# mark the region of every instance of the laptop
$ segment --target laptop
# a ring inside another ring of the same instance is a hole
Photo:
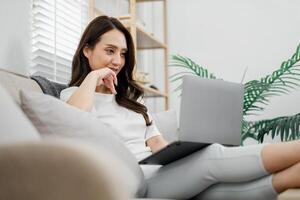
[[[204,148],[213,143],[219,143],[228,146],[236,146],[240,145],[241,139],[241,130],[243,110],[243,104],[244,88],[242,84],[229,82],[221,80],[204,79],[197,76],[189,76],[183,76],[181,104],[180,107],[179,134],[179,140],[171,143],[159,151],[140,161],[139,164],[165,165],[180,159]]]

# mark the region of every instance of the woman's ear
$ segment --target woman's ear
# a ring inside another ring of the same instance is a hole
[[[88,59],[90,56],[90,50],[87,45],[83,48],[83,53],[86,58]]]

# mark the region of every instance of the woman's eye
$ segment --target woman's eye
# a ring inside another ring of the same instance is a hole
[[[126,53],[121,53],[121,57],[125,57]]]
[[[110,49],[106,50],[106,51],[109,55],[114,54],[114,51]]]

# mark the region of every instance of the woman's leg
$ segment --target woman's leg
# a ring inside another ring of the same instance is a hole
[[[196,195],[210,186],[214,184],[222,182],[235,183],[246,182],[260,178],[271,173],[275,173],[273,180],[273,186],[278,193],[292,187],[300,187],[300,177],[298,177],[300,165],[296,165],[300,160],[300,141],[294,141],[277,144],[259,145],[254,145],[242,147],[233,147],[229,148],[216,144],[210,146],[189,156],[165,166],[161,167],[156,174],[147,180],[148,186],[148,192],[147,197],[173,198],[186,199]]]
[[[288,189],[293,188],[300,188],[300,163],[298,163],[286,169],[276,173],[273,176],[273,186],[277,193],[280,193]]]
[[[277,196],[277,192],[274,189],[272,185],[272,177],[273,176],[269,175],[253,181],[238,183],[221,183],[213,185],[192,199],[194,200],[275,200]]]
[[[273,173],[284,170],[285,169],[299,162],[300,162],[300,140],[296,140],[294,141],[286,142],[274,144],[265,145],[265,146],[262,150],[262,161],[265,168],[269,173]]]
[[[300,188],[300,140],[294,141],[267,145],[263,148],[262,153],[262,161],[265,168],[269,173],[274,173],[273,180],[273,185],[276,191],[280,193],[284,191],[289,188]]]
[[[241,182],[250,181],[268,175],[267,171],[264,169],[261,157],[261,151],[264,145],[255,145],[243,147],[224,147],[218,144],[214,144],[189,156],[162,167],[151,177],[147,179],[148,190],[147,191],[147,197],[154,198],[164,198],[187,199],[192,197],[214,184],[221,182]]]
[[[277,193],[280,193],[290,188],[300,188],[300,140],[296,140],[294,141],[286,142],[274,144],[268,144],[263,147],[261,151],[261,160],[263,167],[269,174],[273,174],[272,184]],[[250,148],[248,147],[236,148],[230,148],[226,151],[230,154],[234,155],[237,153],[234,151],[240,151],[243,155],[245,149],[241,151],[241,148]],[[228,180],[229,176],[226,181],[224,181],[226,178],[225,176],[222,181],[221,175],[218,175],[218,179],[220,182],[235,182],[238,180],[242,182],[244,181],[235,176],[234,180]],[[228,172],[227,175],[232,176]],[[242,178],[243,176],[236,174]],[[241,164],[245,166],[245,163]],[[248,171],[244,169],[243,171]],[[247,169],[250,171],[252,169]],[[254,178],[258,176],[253,176]]]
[[[235,200],[271,200],[276,199],[277,194],[289,188],[294,188],[299,187],[300,183],[300,163],[297,163],[289,168],[279,172],[273,175],[266,176],[252,181],[247,182],[235,183],[219,183],[211,186],[207,189],[200,193],[200,194],[193,198],[193,200],[222,200],[226,199]]]

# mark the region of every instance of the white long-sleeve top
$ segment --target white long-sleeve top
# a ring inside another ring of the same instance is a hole
[[[115,94],[107,94],[99,93],[95,92],[94,104],[90,113],[94,115],[102,122],[106,124],[113,129],[116,134],[121,138],[125,145],[135,156],[139,160],[140,160],[152,154],[150,148],[146,146],[146,140],[154,136],[161,135],[155,124],[153,120],[151,125],[146,127],[145,121],[142,115],[126,108],[118,105],[115,99]],[[66,101],[70,98],[71,95],[75,92],[78,87],[70,87],[63,90],[60,95],[61,100]],[[148,113],[150,120],[152,120],[152,116]]]

